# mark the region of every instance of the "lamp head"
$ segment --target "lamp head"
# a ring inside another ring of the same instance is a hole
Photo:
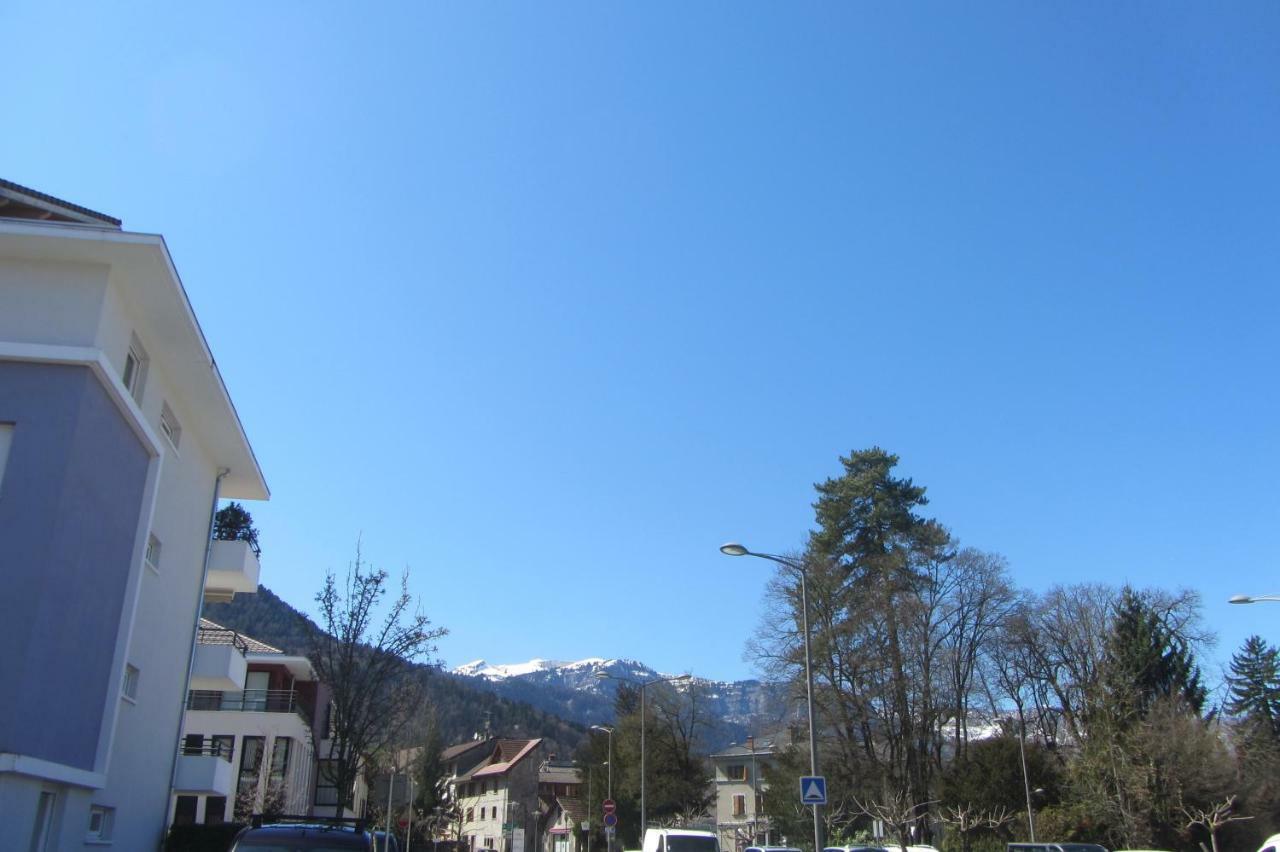
[[[1228,602],[1234,604],[1246,604],[1254,602],[1250,595],[1237,594],[1230,597]]]
[[[724,555],[735,556],[749,555],[750,551],[744,546],[739,543],[733,542],[720,545],[720,550]]]

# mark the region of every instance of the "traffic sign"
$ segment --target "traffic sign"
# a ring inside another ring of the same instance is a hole
[[[616,804],[614,800],[610,799],[605,799],[602,804],[603,812],[605,814],[613,814],[616,810]]]
[[[616,827],[607,825],[605,829],[606,836],[611,840],[614,836],[616,832]]]
[[[802,805],[827,805],[826,780],[824,776],[803,776],[800,779],[801,799]]]
[[[606,827],[611,828],[617,825],[618,818],[616,813],[606,813],[604,816],[603,821]]]

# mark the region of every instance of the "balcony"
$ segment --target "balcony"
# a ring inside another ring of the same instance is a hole
[[[235,631],[221,628],[211,628],[200,626],[198,633],[191,683],[192,689],[203,691],[236,691],[245,683],[247,664],[245,656],[248,652],[248,646],[243,637]]]
[[[209,561],[209,568],[205,584],[205,600],[228,601],[237,593],[256,593],[260,569],[257,551],[252,542],[237,540],[212,540]]]
[[[197,743],[189,737],[179,748],[175,791],[180,793],[219,796],[230,796],[233,788],[232,749],[226,742],[206,737]]]
[[[259,690],[225,691],[192,690],[188,693],[187,710],[198,711],[254,712],[277,713],[295,713],[310,727],[311,723],[309,708],[300,702],[297,693],[293,690]]]

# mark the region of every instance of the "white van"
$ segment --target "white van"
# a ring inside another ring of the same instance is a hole
[[[720,852],[717,835],[710,831],[685,829],[650,828],[645,831],[642,852]]]

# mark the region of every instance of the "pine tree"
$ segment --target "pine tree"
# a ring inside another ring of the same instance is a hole
[[[1226,708],[1231,714],[1243,717],[1251,731],[1265,733],[1272,739],[1280,739],[1280,651],[1270,646],[1260,637],[1253,635],[1248,638],[1239,652],[1233,655],[1227,680],[1231,697]]]
[[[1130,588],[1123,591],[1106,645],[1104,675],[1108,714],[1122,727],[1145,718],[1156,701],[1162,698],[1177,699],[1198,715],[1203,709],[1207,694],[1190,649],[1183,640],[1170,631],[1153,608]]]

